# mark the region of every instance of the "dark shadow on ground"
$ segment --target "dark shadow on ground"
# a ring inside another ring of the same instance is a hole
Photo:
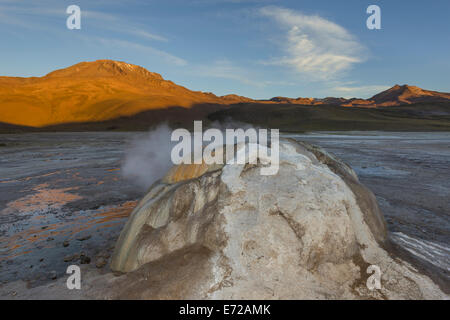
[[[0,133],[41,132],[82,131],[144,131],[164,121],[173,127],[193,128],[193,120],[203,120],[207,126],[211,121],[220,121],[231,120],[248,123],[263,127],[276,128],[285,131],[305,132],[310,131],[341,131],[364,130],[399,131],[450,131],[450,103],[446,103],[421,103],[409,105],[375,108],[347,107],[328,105],[308,106],[304,105],[261,103],[240,103],[232,105],[210,104],[197,104],[189,108],[173,106],[162,109],[149,110],[135,115],[97,122],[66,123],[37,128],[0,123]]]

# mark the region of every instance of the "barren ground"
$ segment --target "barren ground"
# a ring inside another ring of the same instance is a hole
[[[21,298],[82,298],[84,293],[66,290],[65,283],[67,265],[83,263],[84,283],[110,271],[107,263],[121,229],[136,202],[146,192],[122,177],[120,171],[126,145],[137,133],[48,133],[13,135],[0,135],[0,299]],[[374,192],[385,215],[392,240],[429,265],[432,272],[437,273],[448,285],[450,266],[450,204],[448,200],[450,193],[450,133],[418,133],[348,132],[289,135],[293,137],[320,145],[334,153],[353,167],[363,183]]]

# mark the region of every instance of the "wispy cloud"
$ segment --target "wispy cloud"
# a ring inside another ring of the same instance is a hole
[[[306,15],[300,12],[288,9],[272,6],[260,8],[258,14],[272,19],[286,32],[284,37],[283,48],[286,55],[269,61],[265,61],[266,64],[279,65],[293,67],[295,71],[317,80],[325,80],[334,78],[352,67],[355,63],[359,63],[365,60],[364,54],[365,48],[343,27],[335,23],[316,15]]]
[[[364,86],[338,86],[331,88],[331,91],[339,94],[346,98],[361,97],[370,97],[382,91],[386,90],[390,88],[390,86],[382,85],[366,85]]]
[[[55,18],[67,17],[66,8],[60,4],[56,4],[44,6],[37,6],[31,3],[27,6],[7,5],[0,5],[0,24],[10,25],[28,28],[42,27],[42,23],[34,23],[33,16],[40,18],[43,16]],[[143,39],[168,42],[168,38],[146,30],[147,26],[131,23],[118,15],[100,11],[81,9],[82,23],[86,22],[96,26],[97,28],[135,36]]]
[[[255,74],[254,70],[244,67],[238,66],[228,59],[224,58],[222,59],[218,59],[208,64],[204,64],[199,66],[195,66],[195,73],[201,76],[212,78],[217,78],[233,80],[249,86],[261,88],[269,86],[291,86],[296,85],[296,83],[287,81],[267,80],[262,79],[261,75]]]
[[[121,33],[132,35],[146,39],[167,42],[169,41],[166,37],[153,33],[146,31],[146,26],[138,25],[133,25],[117,16],[112,14],[96,11],[82,10],[82,15],[88,19],[94,19],[101,23],[96,25],[102,28],[116,32]]]
[[[198,67],[196,71],[199,74],[203,76],[217,78],[228,79],[238,81],[244,84],[253,86],[260,87],[264,86],[264,83],[250,79],[250,77],[247,70],[243,68],[237,66],[233,64],[230,60],[226,59],[218,59],[212,63],[203,65]]]
[[[123,48],[129,49],[140,50],[151,54],[156,55],[164,59],[168,63],[179,66],[183,66],[187,65],[187,61],[181,58],[164,51],[154,48],[150,46],[137,43],[125,40],[112,39],[108,38],[102,38],[95,37],[88,39],[93,40],[104,45]]]
[[[133,29],[129,29],[126,31],[137,36],[148,39],[153,40],[168,42],[168,39],[162,36],[152,33],[142,30],[135,28],[131,28]]]

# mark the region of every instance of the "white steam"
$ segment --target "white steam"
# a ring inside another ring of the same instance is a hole
[[[166,124],[161,124],[151,131],[131,141],[130,145],[125,149],[125,158],[121,170],[122,175],[128,180],[141,187],[147,189],[157,180],[162,178],[173,165],[171,158],[171,153],[172,149],[178,142],[176,141],[172,142],[171,137],[173,130]],[[228,129],[234,129],[241,128],[245,130],[253,127],[248,124],[230,121],[220,122],[215,121],[209,125],[209,127],[218,129],[223,133]],[[204,126],[203,130],[208,129]],[[193,140],[191,144],[193,147]]]
[[[170,156],[173,143],[170,141],[172,130],[167,124],[159,125],[159,126],[142,137],[137,138],[131,142],[130,146],[125,150],[125,159],[121,171],[123,176],[138,185],[144,188],[148,188],[157,180],[163,177],[168,170],[172,165]]]

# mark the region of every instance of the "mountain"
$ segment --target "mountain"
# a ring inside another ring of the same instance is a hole
[[[346,107],[377,107],[396,106],[408,104],[421,103],[450,102],[450,93],[445,93],[421,89],[420,87],[405,85],[396,85],[391,88],[375,95],[368,99],[353,98],[349,99],[342,98],[328,97],[323,99],[309,98],[298,98],[276,97],[269,100],[270,102],[307,105],[334,105]]]
[[[274,97],[269,100],[269,101],[279,103],[297,104],[306,105],[312,105],[323,104],[318,100],[314,98],[300,98],[302,97],[296,98],[291,98],[283,97],[277,96],[279,97]]]
[[[396,85],[391,88],[387,90],[375,95],[371,98],[369,100],[373,101],[376,106],[391,106],[404,104],[408,104],[428,102],[446,102],[450,101],[450,93],[443,93],[434,91],[426,90],[420,88],[415,86],[403,85]]]
[[[229,95],[220,96],[220,98],[231,103],[238,103],[249,102],[256,101],[252,99],[247,97],[241,96],[234,94],[227,94]]]
[[[19,77],[0,77],[0,131],[5,132],[43,127],[53,130],[86,129],[92,128],[92,124],[102,124],[99,129],[118,128],[131,131],[138,122],[140,128],[169,119],[174,123],[189,122],[193,119],[198,119],[231,105],[251,103],[261,105],[302,105],[313,106],[328,105],[344,107],[356,107],[375,108],[420,103],[450,102],[450,94],[426,90],[417,87],[405,85],[401,86],[397,85],[368,99],[350,99],[329,97],[324,99],[275,97],[269,100],[255,100],[233,94],[218,97],[211,93],[190,90],[163,78],[160,74],[149,71],[142,67],[124,62],[109,60],[99,60],[91,62],[82,62],[64,69],[54,71],[42,77],[23,78]]]
[[[151,72],[142,67],[123,62],[108,60],[99,60],[92,62],[82,62],[67,68],[54,71],[42,77],[21,78],[17,77],[0,77],[0,122],[17,125],[37,127],[65,123],[102,121],[135,115],[144,111],[156,109],[162,109],[173,106],[189,108],[197,104],[227,104],[239,102],[242,98],[237,96],[218,97],[211,93],[192,91],[165,79],[159,74]]]

